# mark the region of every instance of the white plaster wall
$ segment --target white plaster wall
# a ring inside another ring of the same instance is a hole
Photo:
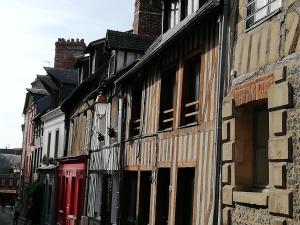
[[[59,135],[58,152],[57,156],[58,158],[63,156],[64,150],[65,129],[65,116],[62,112],[60,114],[53,117],[44,121],[44,126],[43,145],[43,151],[42,156],[47,155],[48,141],[48,135],[50,131],[51,133],[50,153],[49,156],[50,158],[54,158],[55,152],[55,141],[56,131],[59,130]]]

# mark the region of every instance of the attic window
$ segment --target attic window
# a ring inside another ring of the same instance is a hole
[[[248,0],[248,4],[245,6],[247,11],[246,23],[246,27],[247,29],[260,22],[272,15],[279,10],[282,5],[282,0]]]
[[[116,61],[116,55],[115,51],[112,51],[112,54],[110,58],[109,65],[109,75],[111,75],[115,73]]]
[[[171,1],[166,1],[165,4],[164,18],[165,22],[164,23],[165,31],[169,30],[168,29],[173,27],[179,23],[179,0],[169,0]]]

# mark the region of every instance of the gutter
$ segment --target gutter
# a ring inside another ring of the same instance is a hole
[[[221,161],[222,151],[221,153],[222,147],[222,106],[224,91],[224,81],[226,76],[227,62],[226,52],[227,50],[227,34],[226,30],[228,27],[228,22],[229,4],[230,0],[223,0],[223,15],[220,16],[219,21],[220,19],[219,25],[220,23],[219,30],[219,51],[220,53],[218,65],[218,94],[217,109],[216,130],[216,166],[215,189],[215,197],[213,219],[213,224],[215,225],[219,224],[222,220],[222,213],[219,212],[221,208],[222,189],[221,188]]]
[[[197,10],[193,16],[193,14],[187,17],[186,16],[186,20],[188,17],[189,19],[183,26],[179,28],[179,30],[172,35],[162,44],[160,44],[164,41],[161,41],[158,45],[158,47],[147,56],[146,57],[141,59],[135,66],[114,82],[115,84],[119,83],[133,73],[137,72],[142,67],[155,57],[158,54],[171,42],[177,38],[184,32],[194,23],[198,21],[201,18],[207,13],[219,6],[221,0],[210,0]],[[163,39],[163,37],[169,32],[174,31],[173,29],[176,29],[176,26],[172,29],[170,29],[164,34],[160,37],[158,37]],[[180,22],[183,23],[184,21]]]

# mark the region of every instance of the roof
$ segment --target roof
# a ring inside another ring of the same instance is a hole
[[[45,172],[51,170],[57,170],[58,168],[58,166],[56,165],[43,165],[40,167],[36,169],[40,171],[40,172],[45,171]]]
[[[26,88],[26,90],[32,94],[37,95],[48,95],[48,92],[44,89],[30,88]]]
[[[37,114],[43,113],[48,110],[49,106],[50,108],[51,96],[46,96],[40,99],[36,102],[37,110]]]
[[[106,45],[108,48],[117,49],[130,50],[134,51],[143,52],[147,50],[149,46],[153,43],[154,39],[147,37],[134,34],[126,32],[115,31],[111,30],[107,30],[106,39]]]
[[[91,49],[96,47],[100,45],[105,43],[106,38],[102,38],[97,40],[96,40],[89,43],[85,50],[85,52],[89,52]]]
[[[21,164],[21,155],[5,154],[0,154],[0,173],[9,173],[11,168],[13,167],[20,168]]]
[[[57,86],[56,85],[53,81],[49,75],[37,75],[37,77],[42,83],[44,87],[48,90],[57,90]]]
[[[160,36],[149,48],[147,52],[145,54],[135,66],[114,82],[118,83],[139,70],[169,45],[169,43],[176,39],[177,38],[183,33],[187,30],[187,28],[194,24],[205,15],[213,9],[217,7],[219,4],[219,0],[210,0],[206,3],[200,8],[195,12],[187,17],[176,26],[170,29],[165,33]]]
[[[79,57],[76,61],[74,65],[74,68],[77,68],[80,64],[84,62],[89,61],[89,56],[81,56],[83,57]]]
[[[0,154],[4,154],[17,155],[21,155],[22,153],[22,148],[16,148],[10,149],[6,148],[2,149],[0,147]]]
[[[65,113],[75,106],[77,101],[78,102],[83,101],[86,97],[90,95],[93,91],[97,89],[98,86],[101,79],[106,75],[107,75],[108,62],[104,63],[101,68],[96,72],[83,81],[80,85],[76,87],[68,97],[62,102],[61,106],[61,110]]]
[[[67,84],[72,84],[76,85],[78,82],[78,74],[76,70],[72,69],[67,69],[48,67],[44,67],[44,68],[50,77],[57,82]]]

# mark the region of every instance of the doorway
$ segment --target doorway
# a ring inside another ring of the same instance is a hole
[[[168,223],[169,203],[169,197],[170,177],[170,169],[168,168],[159,168],[158,170],[157,181],[157,185],[156,206],[156,215],[155,224],[158,225],[167,225]]]

